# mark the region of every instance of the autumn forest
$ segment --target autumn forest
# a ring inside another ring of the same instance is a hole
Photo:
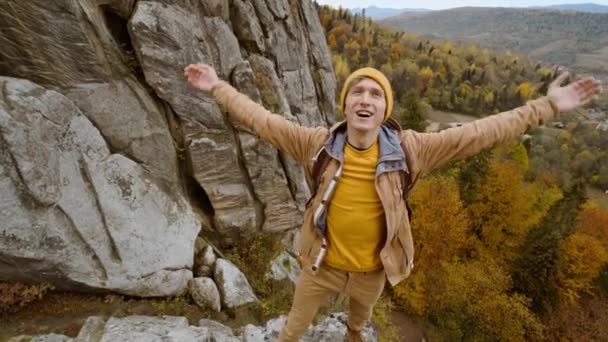
[[[419,320],[428,332],[431,340],[467,341],[508,340],[598,340],[608,336],[608,202],[603,192],[608,186],[608,130],[601,130],[590,124],[586,113],[563,113],[559,121],[531,131],[520,139],[468,159],[453,163],[425,178],[408,199],[413,210],[412,224],[418,260],[411,278],[391,290],[390,299],[394,306]],[[318,10],[332,55],[339,89],[350,72],[360,67],[371,66],[381,70],[391,81],[397,102],[394,114],[404,127],[425,131],[427,114],[433,110],[466,114],[479,117],[511,109],[544,94],[548,85],[556,76],[555,68],[512,53],[496,53],[470,44],[430,41],[419,36],[383,27],[363,16],[351,14],[348,10],[319,6]],[[608,102],[605,95],[596,104],[596,108],[605,109]]]

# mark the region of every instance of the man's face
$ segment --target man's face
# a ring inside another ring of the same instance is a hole
[[[384,92],[380,85],[371,79],[364,78],[351,86],[347,93],[345,101],[345,112],[347,124],[352,128],[359,131],[372,131],[381,126],[384,120],[384,115],[386,108],[386,102]]]

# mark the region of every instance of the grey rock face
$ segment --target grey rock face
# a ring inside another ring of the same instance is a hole
[[[302,218],[302,207],[306,197],[304,178],[299,168],[293,166],[273,148],[244,133],[235,133],[233,124],[224,119],[221,112],[212,99],[191,89],[185,83],[180,71],[189,63],[203,62],[214,65],[222,78],[232,81],[235,86],[277,113],[292,112],[296,115],[287,117],[306,125],[326,125],[333,107],[335,84],[331,85],[331,60],[327,46],[309,40],[309,32],[324,35],[312,6],[307,0],[292,6],[286,1],[238,1],[233,2],[229,11],[230,25],[226,24],[226,1],[213,1],[204,3],[202,12],[196,9],[196,5],[176,2],[169,4],[152,1],[139,1],[129,27],[135,49],[147,81],[159,96],[171,105],[182,122],[194,177],[207,194],[215,212],[214,226],[226,240],[233,240],[242,234],[252,235],[259,228],[270,231],[283,231],[297,227]],[[318,99],[318,90],[329,91]],[[162,45],[157,42],[171,42]]]
[[[168,102],[182,121],[194,178],[203,188],[211,201],[215,214],[215,226],[227,240],[237,239],[240,232],[257,228],[254,198],[249,188],[245,170],[240,166],[238,143],[231,127],[227,125],[220,110],[210,97],[190,88],[183,78],[183,69],[187,64],[198,62],[212,63],[215,58],[221,59],[222,63],[218,70],[224,77],[240,62],[240,52],[238,42],[225,22],[216,17],[198,17],[194,9],[177,5],[168,5],[150,1],[139,1],[129,26],[134,46],[149,84],[161,98]],[[158,45],[159,41],[170,43]]]
[[[143,167],[119,154],[111,154],[99,132],[68,99],[56,92],[46,90],[28,81],[8,78],[0,78],[0,88],[4,89],[0,104],[0,213],[4,223],[0,228],[0,276],[2,280],[49,282],[60,288],[85,290],[91,288],[112,290],[126,294],[144,296],[175,295],[183,292],[191,276],[192,252],[195,238],[199,228],[188,204],[182,196],[163,192]]]
[[[177,184],[177,157],[173,142],[163,115],[154,99],[143,89],[141,84],[132,79],[128,78],[123,80],[97,84],[78,84],[66,91],[65,95],[72,100],[101,132],[112,151],[126,156],[146,168],[155,178],[163,181],[174,189]],[[126,112],[130,115],[119,115]]]
[[[158,341],[187,342],[206,341],[214,339],[218,341],[235,341],[234,337],[225,335],[224,330],[216,330],[206,327],[199,327],[189,326],[187,319],[185,317],[163,316],[163,318],[143,316],[131,316],[123,318],[110,318],[106,324],[103,335],[100,342],[137,342]]]
[[[218,332],[222,332],[224,335],[229,336],[234,336],[234,334],[232,330],[228,327],[218,322],[212,320],[206,319],[200,319],[198,323],[199,328],[200,327],[205,327],[213,330]]]
[[[250,14],[255,13],[255,9],[250,1],[233,0],[234,11],[231,15],[231,19],[236,35],[241,43],[242,44],[247,46],[252,50],[261,53],[265,53],[266,49],[263,33],[258,18]]]
[[[203,223],[204,233],[212,233],[227,243],[262,230],[287,233],[300,225],[308,190],[300,167],[276,150],[228,120],[212,98],[188,87],[182,73],[187,64],[200,62],[212,64],[223,78],[271,110],[303,125],[327,125],[333,121],[335,84],[330,54],[312,1],[262,0],[212,0],[198,1],[132,0],[118,1],[30,0],[26,1],[0,1],[0,75],[30,80],[45,87],[34,87],[23,81],[2,81],[0,120],[0,221],[4,223],[0,240],[0,279],[16,281],[48,281],[62,288],[83,290],[110,290],[138,296],[174,295],[183,292],[192,276],[192,240]],[[185,189],[192,179],[201,189]],[[185,193],[197,195],[192,204]],[[197,207],[200,218],[193,214],[192,206]],[[18,100],[6,98],[20,93]]]
[[[27,341],[50,342],[147,342],[151,341],[188,342],[211,341],[234,342],[263,342],[276,340],[286,320],[286,316],[281,316],[267,322],[266,326],[260,327],[249,324],[242,328],[241,336],[235,336],[230,328],[218,322],[204,319],[200,320],[198,326],[189,326],[186,317],[167,316],[159,317],[137,316],[129,316],[122,318],[112,317],[106,322],[97,317],[90,317],[86,322],[75,340],[63,335],[56,334],[32,336],[19,336],[11,338],[8,342],[23,342]],[[345,341],[347,315],[344,313],[337,313],[324,318],[317,326],[310,326],[307,332],[299,341],[303,342],[328,342]],[[378,341],[377,331],[368,323],[363,332],[367,342],[374,342]]]
[[[121,318],[110,317],[106,322],[98,317],[89,317],[82,328],[77,338],[73,339],[67,336],[55,334],[31,336],[23,335],[11,338],[8,342],[73,342],[148,342],[152,341],[175,342],[194,342],[207,341],[238,342],[242,341],[239,337],[235,337],[230,328],[214,321],[208,320],[201,320],[198,326],[190,326],[186,317],[166,316],[160,317],[138,316],[130,316]]]
[[[345,341],[347,316],[345,313],[336,313],[330,315],[325,318],[315,326],[310,326],[306,334],[300,338],[300,342],[328,342]],[[243,329],[243,341],[250,342],[260,342],[274,340],[278,337],[281,330],[286,320],[286,316],[283,315],[273,320],[268,321],[265,328],[248,325]],[[367,342],[374,342],[378,341],[377,331],[369,324],[362,330]]]
[[[227,308],[234,308],[249,303],[258,301],[245,276],[234,264],[224,259],[217,259],[215,266],[215,275],[214,277],[220,291],[222,303],[223,306]]]
[[[221,309],[220,295],[217,286],[211,278],[202,277],[198,277],[191,280],[189,284],[189,291],[192,297],[196,304],[203,308],[210,308],[218,313]]]

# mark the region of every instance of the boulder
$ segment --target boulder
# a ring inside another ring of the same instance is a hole
[[[214,278],[221,294],[222,306],[228,308],[235,308],[248,303],[257,302],[258,300],[253,291],[246,277],[235,265],[228,261],[220,258],[215,262],[215,274]]]
[[[88,342],[99,341],[102,337],[105,325],[105,321],[102,317],[98,316],[91,316],[87,318],[84,324],[81,328],[74,342]]]
[[[0,214],[3,224],[0,229],[0,281],[49,282],[57,288],[83,291],[94,289],[110,290],[129,295],[144,296],[177,295],[185,291],[191,272],[194,241],[200,228],[188,202],[180,193],[167,192],[147,170],[136,162],[120,154],[113,154],[97,129],[70,100],[55,91],[47,90],[26,80],[0,77],[0,88],[4,89],[4,94],[0,99],[0,191],[3,199],[0,203]]]
[[[194,272],[195,276],[200,277],[209,277],[213,275],[214,266],[216,258],[212,245],[207,245],[201,254],[197,255],[195,261],[195,267]]]
[[[207,319],[200,319],[198,323],[199,328],[200,327],[205,327],[213,330],[218,332],[222,332],[225,336],[230,336],[230,337],[234,336],[232,329],[216,321]]]
[[[239,340],[231,336],[226,335],[224,329],[215,329],[212,327],[201,327],[189,326],[188,321],[185,317],[165,316],[161,317],[135,316],[130,316],[123,318],[111,318],[107,321],[104,332],[100,342],[139,342],[156,341],[179,342],[220,341],[235,342]]]
[[[197,305],[203,308],[209,308],[217,312],[221,311],[221,306],[220,295],[217,286],[211,278],[202,277],[198,277],[191,280],[189,284],[189,291],[191,296]]]
[[[293,283],[295,283],[302,269],[296,259],[284,251],[271,262],[271,268],[269,274],[266,275],[274,280],[278,280],[289,279]]]

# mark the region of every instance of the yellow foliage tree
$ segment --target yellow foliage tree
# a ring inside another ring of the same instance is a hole
[[[436,272],[434,282],[428,291],[428,315],[433,317],[447,341],[459,340],[464,341],[523,341],[528,339],[537,340],[542,336],[542,325],[538,319],[529,309],[529,300],[523,296],[509,294],[510,284],[510,277],[496,264],[490,260],[482,261],[464,262],[460,261],[445,263]]]
[[[584,205],[582,212],[580,212],[579,217],[578,231],[595,238],[599,242],[601,243],[604,249],[608,251],[608,209],[599,207],[594,202],[589,202]]]
[[[532,83],[528,82],[522,82],[517,88],[517,92],[518,92],[522,101],[526,101],[530,100],[533,96],[536,90],[534,85]]]
[[[534,224],[538,223],[546,212],[539,212],[536,206],[541,198],[540,187],[525,183],[523,179],[523,171],[521,165],[511,160],[494,159],[490,163],[487,175],[479,188],[476,200],[469,206],[473,229],[477,234],[481,243],[479,251],[487,250],[491,258],[497,257],[505,262],[512,260]]]
[[[396,63],[404,57],[405,57],[405,50],[404,45],[398,42],[395,42],[390,45],[391,57],[391,63],[394,64]]]
[[[460,199],[457,181],[451,177],[438,176],[436,177],[428,177],[420,182],[409,198],[409,202],[414,212],[412,224],[415,236],[416,258],[415,277],[412,277],[412,281],[404,282],[394,288],[395,298],[400,304],[410,308],[419,315],[423,315],[426,311],[426,288],[432,285],[428,277],[432,277],[433,272],[440,267],[441,263],[451,260],[456,257],[469,247],[467,240],[467,231],[469,224],[468,214]]]
[[[599,273],[602,267],[608,260],[608,253],[599,241],[592,237],[582,233],[575,233],[568,238],[564,243],[562,251],[563,255],[560,270],[558,274],[558,286],[560,290],[560,297],[566,302],[570,304],[577,302],[582,294],[589,293],[593,287],[593,281]]]
[[[513,144],[509,146],[510,151],[508,153],[511,160],[512,160],[520,167],[523,172],[528,171],[529,167],[529,161],[527,151],[523,144]]]
[[[433,86],[433,78],[434,74],[433,70],[429,67],[423,67],[419,72],[417,76],[416,83],[416,87],[419,93],[421,93],[428,88],[434,87]]]
[[[333,57],[332,55],[333,64],[337,82],[340,86],[343,85],[346,80],[346,78],[350,75],[351,71],[347,62],[339,55],[334,55]]]
[[[459,252],[467,248],[467,231],[469,224],[468,212],[464,207],[459,194],[459,188],[456,180],[451,177],[438,176],[434,177],[428,177],[420,182],[410,197],[409,202],[414,212],[412,225],[415,229],[417,258],[422,261],[416,267],[422,271],[426,268],[435,268],[439,262],[449,260]]]

